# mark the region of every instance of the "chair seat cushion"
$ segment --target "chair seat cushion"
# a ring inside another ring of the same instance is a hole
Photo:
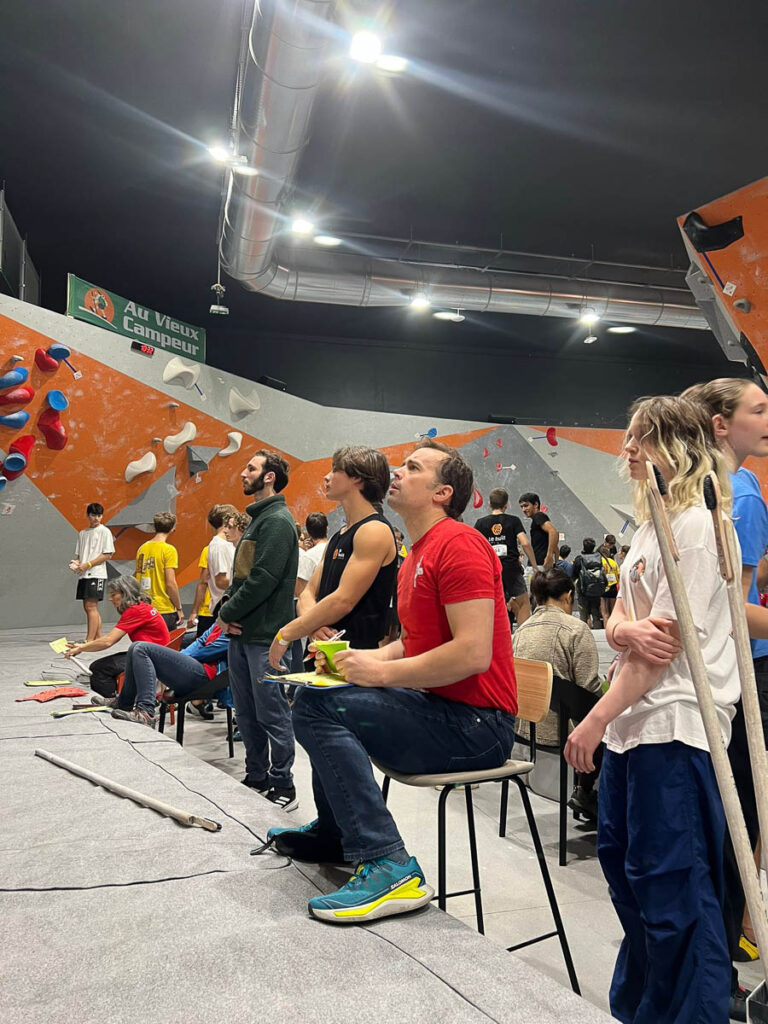
[[[496,768],[462,772],[434,774],[410,775],[398,773],[375,761],[372,762],[378,769],[395,781],[407,785],[419,787],[428,787],[444,785],[459,785],[501,780],[529,773],[534,767],[533,762],[510,759],[503,765]]]

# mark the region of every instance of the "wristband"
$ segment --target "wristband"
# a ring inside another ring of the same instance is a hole
[[[91,569],[92,567],[92,562],[90,561],[86,564],[88,565],[88,569]]]
[[[287,641],[283,639],[280,629],[278,631],[275,638],[279,645],[286,647],[290,646],[291,641]]]

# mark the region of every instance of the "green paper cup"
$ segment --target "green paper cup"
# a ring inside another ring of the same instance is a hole
[[[339,640],[335,641],[314,641],[315,648],[325,655],[328,670],[333,673],[337,673],[336,667],[333,661],[333,656],[339,652],[349,649],[349,642],[345,640]]]

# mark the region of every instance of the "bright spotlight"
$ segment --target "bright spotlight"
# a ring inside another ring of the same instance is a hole
[[[591,326],[599,322],[600,317],[594,309],[590,308],[584,308],[580,315],[580,322],[586,326]]]
[[[465,321],[465,316],[458,311],[447,311],[443,310],[433,313],[433,317],[440,320],[458,323]]]
[[[349,51],[349,56],[353,59],[363,63],[375,63],[380,59],[382,49],[381,40],[374,33],[367,31],[359,31],[352,38]]]
[[[608,332],[616,334],[627,334],[635,332],[636,328],[632,326],[613,326],[608,328]]]
[[[313,234],[315,230],[314,224],[306,218],[298,217],[292,221],[291,228],[292,232],[299,235],[308,236]]]
[[[232,155],[230,150],[221,145],[214,145],[208,148],[208,152],[216,161],[224,163],[229,162],[231,159]]]
[[[589,345],[595,343],[598,339],[596,335],[590,335],[584,339],[584,344]]]
[[[258,169],[251,166],[246,163],[244,164],[233,164],[231,167],[232,172],[244,176],[255,176],[259,173]]]
[[[314,235],[314,242],[319,245],[326,247],[334,247],[339,245],[342,243],[342,239],[331,235],[324,234]]]
[[[420,311],[430,308],[431,303],[426,295],[422,293],[418,293],[413,296],[410,304],[411,308]]]
[[[404,58],[399,56],[393,55],[382,54],[376,62],[376,66],[382,71],[394,74],[399,74],[406,70],[409,62]]]

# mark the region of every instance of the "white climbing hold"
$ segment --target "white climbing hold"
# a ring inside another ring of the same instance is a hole
[[[218,456],[227,456],[235,453],[241,449],[243,435],[239,432],[234,431],[232,432],[228,432],[229,444],[218,452]]]
[[[243,395],[235,388],[231,388],[229,394],[229,404],[230,410],[233,415],[245,415],[260,410],[260,400],[258,395],[254,390],[249,397]]]
[[[179,357],[174,357],[168,363],[163,372],[163,382],[167,384],[178,384],[187,389],[191,389],[196,384],[199,377],[201,368],[199,363],[186,363]]]
[[[125,470],[125,480],[129,482],[139,475],[149,472],[154,472],[157,466],[157,461],[155,455],[151,451],[146,453],[140,459],[129,462]]]
[[[168,454],[173,454],[183,445],[193,440],[197,434],[197,429],[194,423],[187,421],[180,432],[174,435],[169,435],[164,438],[163,447]]]

